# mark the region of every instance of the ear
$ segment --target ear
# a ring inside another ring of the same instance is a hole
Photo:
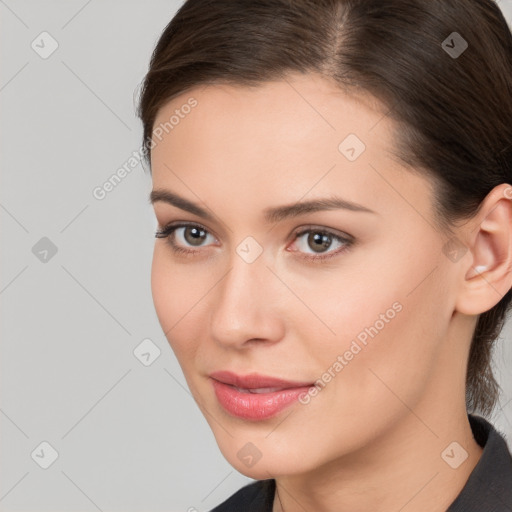
[[[464,232],[459,235],[463,239],[469,253],[470,257],[465,257],[460,261],[464,261],[456,303],[455,310],[467,315],[476,315],[486,312],[496,305],[512,286],[512,188],[509,184],[503,183],[492,190],[483,201],[477,216],[464,226]]]

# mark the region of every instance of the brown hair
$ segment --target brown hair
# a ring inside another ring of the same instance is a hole
[[[221,83],[244,86],[256,86],[267,81],[284,79],[289,72],[319,73],[344,90],[368,92],[390,109],[388,114],[396,123],[397,157],[413,171],[427,173],[435,185],[435,223],[451,236],[454,222],[475,215],[483,199],[497,184],[512,183],[512,34],[495,0],[214,0],[187,0],[163,31],[152,54],[148,72],[143,81],[137,113],[143,124],[143,149],[145,162],[150,163],[153,125],[159,109],[174,97],[197,85]],[[491,413],[498,399],[498,386],[491,367],[493,343],[501,332],[512,297],[510,289],[493,308],[479,315],[470,350],[466,379],[466,405],[469,412]]]

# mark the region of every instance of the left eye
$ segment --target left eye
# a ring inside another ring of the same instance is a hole
[[[338,253],[340,248],[346,248],[352,243],[351,239],[340,236],[328,231],[320,229],[312,229],[311,228],[298,232],[295,236],[296,244],[301,252],[311,255],[317,255],[321,257],[324,254],[328,252],[329,254]]]

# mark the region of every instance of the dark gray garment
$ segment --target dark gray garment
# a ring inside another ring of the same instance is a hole
[[[512,458],[504,437],[484,417],[468,414],[474,438],[483,449],[482,456],[473,470],[464,487],[446,512],[512,512]],[[268,479],[253,482],[243,487],[221,504],[214,508],[211,512],[272,512],[272,507],[275,490],[275,479]]]

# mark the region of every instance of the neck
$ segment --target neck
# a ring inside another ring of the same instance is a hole
[[[392,425],[386,432],[356,453],[348,454],[308,473],[276,477],[276,493],[274,499],[273,512],[301,512],[312,510],[316,512],[340,511],[361,512],[372,510],[383,512],[445,512],[461,491],[481,456],[482,449],[474,440],[465,408],[448,417],[443,414],[424,414],[419,407],[414,413],[410,411],[397,423]],[[457,446],[441,455],[455,440],[468,454],[468,458],[455,469],[445,461],[456,464],[460,451]]]

